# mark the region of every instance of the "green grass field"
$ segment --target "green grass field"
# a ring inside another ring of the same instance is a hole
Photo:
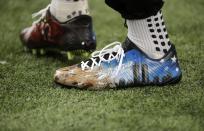
[[[176,45],[183,73],[183,78],[180,84],[162,87],[138,87],[119,90],[89,91],[62,88],[53,83],[53,75],[56,69],[73,64],[62,59],[50,57],[42,57],[38,58],[23,51],[19,38],[19,31],[32,23],[31,14],[45,7],[49,2],[49,0],[0,0],[0,130],[5,131],[67,131],[71,130],[82,131],[129,131],[156,131],[165,130],[174,131],[178,130],[187,131],[204,131],[204,14],[204,0],[170,0],[166,2],[164,9],[165,18],[171,39]],[[103,0],[90,0],[90,7],[94,20],[94,24],[98,40],[98,50],[107,44],[117,40],[122,42],[126,36],[126,30],[123,26],[123,20],[118,13],[113,11],[105,5]]]

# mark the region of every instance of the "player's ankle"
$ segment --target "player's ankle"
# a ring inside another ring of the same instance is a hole
[[[64,22],[68,21],[73,18],[81,15],[89,15],[88,2],[87,0],[69,0],[71,1],[63,0],[52,0],[51,4],[50,5],[50,11],[51,13],[58,21],[63,23]]]
[[[128,30],[128,38],[134,43],[143,51],[150,57],[156,59],[162,58],[169,50],[171,47],[171,43],[168,36],[168,32],[167,32],[163,18],[161,11],[160,10],[157,14],[148,18],[139,20],[127,20]]]

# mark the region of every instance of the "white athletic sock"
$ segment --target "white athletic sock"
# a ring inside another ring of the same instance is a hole
[[[62,23],[67,21],[77,16],[82,15],[89,15],[88,2],[88,0],[53,0],[51,1],[50,10],[51,14],[60,22],[62,22]]]
[[[169,41],[168,35],[164,22],[163,17],[161,11],[160,11],[154,16],[152,16],[148,18],[139,20],[127,20],[128,30],[128,38],[134,43],[143,51],[150,57],[154,59],[158,59],[161,58],[167,53],[171,46],[170,39]]]

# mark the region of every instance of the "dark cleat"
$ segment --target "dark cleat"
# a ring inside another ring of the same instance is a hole
[[[34,22],[32,26],[24,29],[20,34],[20,38],[25,48],[24,50],[27,51],[31,52],[33,54],[44,55],[47,51],[68,52],[73,55],[81,55],[89,53],[96,49],[96,39],[94,31],[93,33],[92,19],[90,16],[86,15],[82,15],[74,18],[64,23],[61,23],[56,20],[51,14],[48,8],[44,13],[38,15],[42,15],[40,19],[36,22]],[[68,59],[72,58],[73,59],[75,57],[71,57]]]

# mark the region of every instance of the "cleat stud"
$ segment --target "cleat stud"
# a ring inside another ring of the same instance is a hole
[[[30,50],[28,48],[24,46],[24,48],[23,48],[25,52],[28,52]]]
[[[32,49],[32,53],[33,55],[37,55],[37,50],[36,49]]]
[[[73,60],[74,58],[74,54],[71,52],[67,52],[68,61],[69,60]]]
[[[85,53],[84,54],[85,57],[89,57],[90,55],[91,54],[87,52]]]
[[[44,49],[40,49],[39,53],[41,54],[39,55],[45,55],[46,53]]]

